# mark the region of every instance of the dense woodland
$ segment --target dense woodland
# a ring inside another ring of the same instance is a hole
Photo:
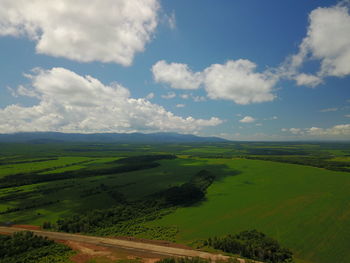
[[[60,263],[66,262],[68,258],[72,253],[71,249],[65,245],[56,243],[53,241],[43,237],[37,236],[31,232],[25,231],[27,232],[21,232],[15,233],[11,236],[0,235],[0,263],[36,263],[45,262]]]
[[[292,252],[288,249],[281,247],[279,243],[275,240],[267,236],[263,233],[259,232],[255,230],[249,231],[244,231],[234,235],[228,235],[224,237],[218,237],[210,238],[204,242],[204,245],[212,247],[229,253],[238,254],[245,257],[266,262],[277,263],[292,262]]]

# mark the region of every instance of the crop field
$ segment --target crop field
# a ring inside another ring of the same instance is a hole
[[[124,225],[133,229],[128,232],[138,237],[153,238],[168,238],[189,245],[196,246],[200,240],[251,229],[262,231],[292,250],[298,262],[322,263],[333,262],[350,262],[350,195],[350,145],[333,143],[236,143],[170,144],[154,145],[65,143],[57,144],[0,144],[0,222],[7,224],[29,224],[42,226],[46,222],[54,223],[66,218],[96,210],[104,211],[118,205],[136,205],[142,201],[163,196],[167,189],[173,189],[187,183],[201,170],[206,170],[216,177],[208,187],[204,198],[199,202],[183,205],[177,205],[165,213],[158,212],[153,216],[141,214],[140,220],[126,221]],[[108,231],[98,228],[94,233],[121,234],[114,228],[109,226]],[[167,155],[173,156],[154,160],[154,155]],[[156,236],[157,232],[166,231],[164,235]],[[146,159],[139,158],[146,155]]]

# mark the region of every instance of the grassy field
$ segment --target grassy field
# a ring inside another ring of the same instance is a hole
[[[107,209],[117,204],[113,192],[121,193],[130,202],[144,199],[151,195],[189,181],[191,177],[202,169],[206,169],[216,176],[216,180],[208,189],[205,200],[192,206],[178,208],[172,213],[160,219],[142,224],[151,227],[151,233],[141,233],[137,236],[151,238],[154,231],[158,227],[180,230],[175,237],[177,242],[193,244],[198,240],[214,236],[220,236],[254,228],[275,238],[295,253],[304,263],[350,262],[350,204],[349,200],[350,173],[338,171],[350,168],[350,144],[283,143],[172,144],[156,145],[104,144],[40,144],[36,145],[0,144],[0,180],[19,174],[36,174],[40,177],[60,176],[70,172],[80,172],[72,177],[30,184],[24,183],[15,187],[0,187],[0,222],[41,225],[47,221],[53,222],[77,213],[81,214],[96,209]],[[121,166],[115,162],[124,157],[142,155],[146,154],[176,154],[178,159],[158,160],[159,166],[135,171],[99,173],[103,169]],[[306,165],[289,164],[290,161]]]
[[[291,248],[297,256],[312,262],[350,262],[350,212],[349,192],[350,184],[350,175],[346,173],[328,171],[323,169],[264,161],[238,159],[230,160],[213,160],[209,159],[207,164],[224,165],[231,169],[241,171],[236,176],[226,176],[212,185],[207,194],[207,200],[195,207],[181,208],[174,213],[151,223],[151,225],[170,226],[174,225],[178,226],[180,231],[177,237],[180,242],[189,243],[212,236],[238,232],[247,229],[257,229],[274,237],[287,247]]]

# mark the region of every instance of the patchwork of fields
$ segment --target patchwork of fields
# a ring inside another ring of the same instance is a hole
[[[249,229],[257,229],[275,238],[283,245],[291,249],[300,262],[324,263],[329,262],[350,262],[350,204],[349,200],[350,174],[347,170],[350,166],[350,145],[333,144],[281,144],[275,143],[227,144],[181,145],[117,145],[111,144],[101,145],[81,144],[49,145],[15,145],[3,144],[0,153],[0,194],[0,222],[9,223],[41,225],[45,222],[55,222],[63,218],[97,209],[107,209],[119,204],[121,195],[129,202],[138,202],[172,187],[179,186],[189,181],[195,174],[204,169],[215,175],[215,181],[208,187],[204,201],[190,205],[179,207],[170,213],[138,224],[143,229],[177,229],[173,236],[177,242],[194,245],[200,240],[215,236],[221,236]],[[178,158],[174,159],[155,160],[155,165],[134,168],[121,162],[123,157],[144,155],[148,154],[176,154]],[[137,236],[152,238],[152,234],[140,231]]]

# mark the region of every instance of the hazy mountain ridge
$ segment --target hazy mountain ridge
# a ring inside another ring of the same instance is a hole
[[[0,142],[35,142],[40,143],[51,142],[93,142],[138,143],[172,143],[205,142],[222,142],[229,141],[222,138],[216,137],[202,137],[190,134],[167,133],[165,132],[145,134],[141,133],[99,133],[91,134],[71,133],[49,132],[20,132],[22,133],[0,134]]]

